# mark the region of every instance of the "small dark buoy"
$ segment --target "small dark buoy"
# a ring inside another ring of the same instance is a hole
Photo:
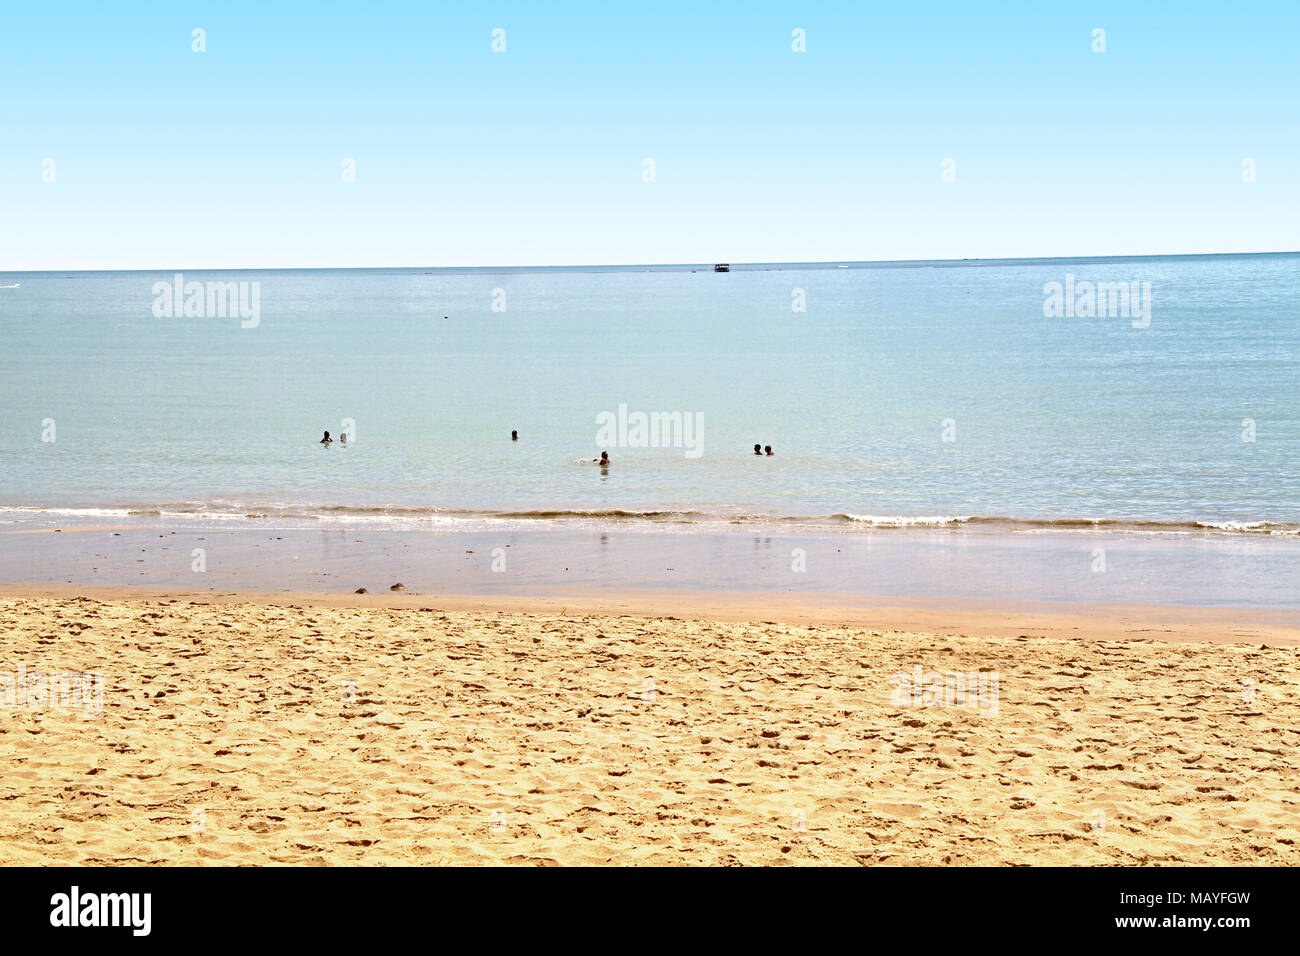
[[[362,587],[357,589],[354,593],[359,594],[367,594],[368,592],[366,588]]]
[[[404,590],[404,585],[400,583],[396,583],[390,587],[390,591],[395,591]]]

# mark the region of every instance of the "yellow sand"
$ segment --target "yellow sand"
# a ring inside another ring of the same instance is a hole
[[[72,706],[10,707],[0,702],[0,864],[1296,864],[1300,826],[1300,653],[1294,647],[1020,637],[937,635],[810,623],[752,623],[628,616],[339,606],[0,597],[0,670],[100,672],[103,680],[103,714]],[[893,676],[917,666],[931,672],[997,672],[997,714],[963,706],[901,707]]]

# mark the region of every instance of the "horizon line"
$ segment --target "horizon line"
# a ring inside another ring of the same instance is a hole
[[[1300,255],[1299,249],[1240,252],[1113,254],[1078,256],[1014,256],[925,259],[837,260],[794,260],[790,261],[594,263],[572,265],[552,264],[531,265],[513,264],[437,266],[433,265],[223,267],[67,268],[0,270],[0,275],[74,273],[252,272],[430,270],[442,272],[476,271],[563,270],[710,269],[717,265],[727,265],[730,269],[755,270],[776,268],[945,266],[950,267],[1006,263],[1052,263],[1236,257],[1291,256]]]

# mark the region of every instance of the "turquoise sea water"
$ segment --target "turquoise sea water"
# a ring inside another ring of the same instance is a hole
[[[524,523],[707,525],[736,523],[854,530],[884,527],[1104,528],[1221,534],[1297,534],[1300,517],[1300,254],[895,265],[694,267],[562,270],[321,270],[184,274],[186,281],[256,282],[260,309],[257,327],[242,328],[239,316],[155,317],[155,286],[175,273],[0,273],[0,523],[177,514],[213,522]],[[1151,283],[1150,325],[1136,329],[1128,317],[1045,317],[1044,284],[1077,280]],[[624,447],[597,437],[599,414],[678,411],[702,423],[697,458],[681,447]],[[317,444],[325,430],[353,432],[349,446]],[[607,471],[588,463],[603,449],[615,460]],[[753,443],[774,445],[775,456],[755,458]]]

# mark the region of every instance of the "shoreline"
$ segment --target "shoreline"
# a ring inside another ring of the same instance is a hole
[[[260,510],[268,506],[250,504],[234,511],[167,511],[156,508],[30,508],[0,505],[0,524],[16,524],[20,527],[0,529],[0,535],[117,531],[220,529],[252,534],[264,531],[341,531],[469,533],[635,533],[847,536],[881,534],[949,534],[958,536],[1101,535],[1221,541],[1266,540],[1300,540],[1300,522],[1271,518],[1171,518],[1023,516],[990,514],[866,514],[842,512],[823,514],[771,514],[752,512],[709,512],[691,508],[629,508],[491,510],[422,508],[414,506],[361,507],[307,506],[302,510]],[[62,523],[59,519],[116,518],[118,522]]]
[[[1042,605],[1270,609],[1300,613],[1300,537],[1179,537],[1067,532],[1022,534],[897,531],[845,534],[692,531],[687,533],[548,528],[445,531],[437,528],[379,529],[365,527],[275,528],[103,524],[4,534],[0,555],[0,582],[26,582],[34,586],[140,587],[203,592],[251,591],[350,594],[362,587],[376,594],[399,582],[413,593],[535,598],[554,595],[650,593],[667,602],[676,594],[749,595],[751,602],[782,594],[818,607],[831,602],[876,605],[902,602],[912,607],[984,600],[997,606]]]

